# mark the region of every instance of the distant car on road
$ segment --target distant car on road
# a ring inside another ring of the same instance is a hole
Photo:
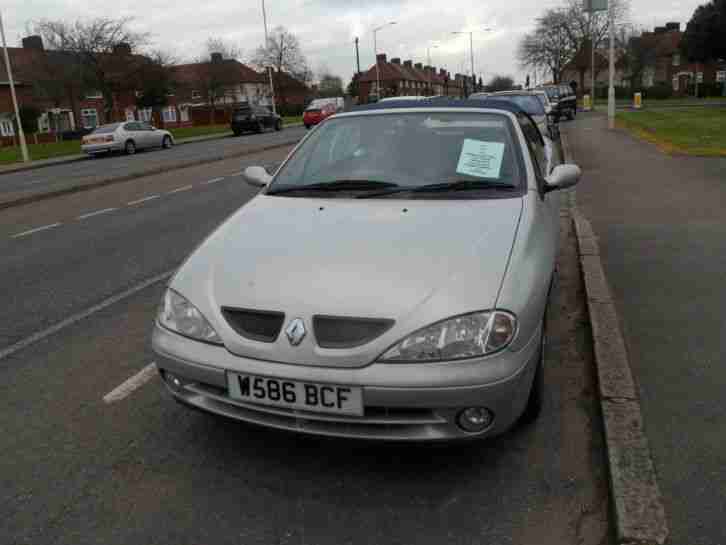
[[[282,119],[279,115],[273,114],[270,110],[263,106],[246,104],[235,108],[232,114],[231,123],[231,128],[235,136],[239,136],[244,132],[262,132],[266,129],[282,130]]]
[[[493,100],[510,102],[517,105],[525,112],[530,115],[536,124],[546,143],[546,151],[550,160],[551,168],[563,162],[560,144],[560,136],[559,127],[555,117],[548,114],[541,100],[535,92],[525,91],[502,91],[489,94],[486,100]]]
[[[102,125],[93,130],[90,134],[83,137],[81,143],[81,148],[83,152],[93,156],[100,154],[121,151],[129,155],[135,154],[137,150],[159,147],[164,148],[171,148],[174,143],[173,135],[168,131],[156,128],[145,122],[130,121],[126,122]]]
[[[575,119],[577,111],[577,99],[575,93],[569,85],[563,84],[552,84],[548,85],[543,85],[538,87],[546,92],[550,101],[554,108],[554,113],[560,117],[566,117],[569,119]]]
[[[306,129],[308,129],[320,123],[324,120],[337,112],[337,104],[331,101],[322,99],[317,99],[310,103],[303,113],[303,123]]]
[[[261,165],[245,169],[244,178],[262,191],[226,221],[177,270],[162,299],[152,337],[157,366],[170,393],[183,404],[234,419],[290,431],[353,438],[418,441],[481,438],[501,434],[519,421],[535,419],[546,397],[546,314],[559,246],[561,189],[575,185],[581,173],[576,165],[559,165],[550,170],[541,133],[518,106],[501,101],[457,101],[379,103],[336,115],[307,135],[272,177]]]

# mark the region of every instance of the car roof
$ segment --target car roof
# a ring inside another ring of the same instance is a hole
[[[394,101],[383,103],[377,103],[362,105],[353,108],[350,112],[356,112],[405,109],[410,108],[435,110],[442,109],[486,109],[501,110],[517,114],[526,113],[519,107],[515,104],[509,102],[498,100],[491,100],[487,98],[482,99],[446,100],[439,99],[434,101],[422,100],[408,100]]]

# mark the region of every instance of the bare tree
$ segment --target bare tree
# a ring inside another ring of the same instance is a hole
[[[543,16],[537,19],[537,25],[534,31],[525,35],[519,44],[517,54],[518,61],[523,68],[543,69],[550,73],[555,84],[560,81],[564,67],[574,57],[576,50],[568,36],[566,28],[567,20],[565,11],[561,9],[548,9]]]
[[[271,68],[278,74],[275,78],[275,91],[281,103],[285,104],[288,85],[284,76],[283,71],[306,86],[312,79],[313,75],[306,58],[302,51],[297,37],[282,26],[277,26],[269,35],[266,45],[257,49],[251,62],[260,69],[266,69]]]
[[[172,69],[178,62],[178,58],[169,52],[161,50],[154,50],[146,55],[139,69],[139,75],[140,87],[136,102],[139,108],[150,108],[157,113],[164,107],[168,105],[168,98],[170,94],[176,91],[177,83],[174,79]]]
[[[496,75],[491,78],[489,82],[486,86],[486,90],[489,92],[505,91],[510,90],[514,87],[514,80],[511,76],[506,76]]]
[[[342,78],[333,74],[327,66],[322,66],[318,71],[318,96],[322,98],[335,97],[343,96],[344,92]]]
[[[210,37],[206,40],[204,48],[208,59],[211,54],[216,53],[221,54],[224,59],[232,59],[239,60],[241,63],[244,56],[244,50],[238,45],[226,39],[219,37]]]
[[[648,70],[654,70],[657,58],[658,49],[656,40],[651,39],[643,35],[643,30],[635,27],[624,27],[618,34],[618,41],[623,49],[623,53],[620,59],[621,64],[626,78],[632,91],[643,87],[643,80]]]
[[[132,31],[130,26],[133,19],[128,17],[118,18],[99,17],[88,21],[80,20],[71,23],[61,20],[40,20],[33,25],[34,31],[42,36],[47,47],[51,49],[65,52],[77,56],[82,80],[91,83],[103,94],[106,119],[110,119],[114,109],[116,97],[119,93],[131,91],[138,85],[138,71],[141,65],[139,56],[134,54],[136,50],[149,43],[149,34]]]

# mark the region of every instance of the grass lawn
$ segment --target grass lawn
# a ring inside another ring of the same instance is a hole
[[[681,109],[622,112],[618,112],[616,117],[619,123],[640,137],[656,144],[664,151],[672,153],[682,153],[705,156],[726,156],[726,108],[685,108]]]
[[[72,155],[81,153],[80,144],[80,139],[73,141],[64,141],[55,143],[41,144],[28,144],[28,147],[31,160],[36,160],[47,159],[67,155]],[[4,147],[0,148],[0,165],[9,164],[21,161],[22,157],[20,147]]]
[[[177,128],[173,128],[169,129],[175,139],[179,139],[217,134],[232,133],[230,126],[227,124],[222,125],[207,125]]]

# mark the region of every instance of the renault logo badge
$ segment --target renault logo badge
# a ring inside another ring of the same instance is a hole
[[[285,331],[285,333],[291,345],[296,346],[300,344],[304,338],[306,334],[306,330],[302,318],[294,318],[289,324]]]

